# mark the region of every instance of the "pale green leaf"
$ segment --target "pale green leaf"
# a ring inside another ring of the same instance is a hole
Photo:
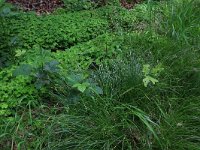
[[[158,80],[150,76],[146,76],[143,80],[144,85],[146,88],[151,81],[153,84],[154,84],[158,82]]]
[[[151,73],[156,76],[162,71],[164,70],[164,69],[161,64],[159,64],[151,70]]]
[[[143,68],[142,72],[146,75],[148,75],[150,72],[150,65],[148,64],[144,65],[143,64]]]
[[[25,54],[26,52],[26,50],[18,50],[14,51],[16,52],[15,56],[18,57],[19,57]]]
[[[73,87],[78,89],[79,91],[83,93],[89,85],[89,83],[81,83],[83,84],[78,83],[76,84],[74,84]]]

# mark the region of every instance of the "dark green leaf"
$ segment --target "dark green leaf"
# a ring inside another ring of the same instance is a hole
[[[18,68],[14,70],[13,74],[14,76],[25,75],[27,76],[31,74],[32,70],[33,69],[31,65],[27,64],[24,64],[18,67]]]

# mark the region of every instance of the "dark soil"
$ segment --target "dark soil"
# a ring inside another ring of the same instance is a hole
[[[128,0],[130,1],[126,0],[120,0],[121,6],[127,9],[132,9],[134,6],[136,4],[142,1],[143,0]]]
[[[8,2],[18,6],[22,9],[26,11],[36,11],[38,13],[48,13],[53,11],[57,8],[65,6],[64,5],[64,4],[62,0],[6,0],[6,2]],[[121,6],[127,9],[132,9],[136,3],[138,3],[143,0],[120,0]]]
[[[23,10],[28,11],[36,11],[38,13],[44,13],[51,12],[57,8],[59,7],[63,7],[64,3],[63,4],[62,0],[7,0],[5,1],[16,5],[23,9]]]

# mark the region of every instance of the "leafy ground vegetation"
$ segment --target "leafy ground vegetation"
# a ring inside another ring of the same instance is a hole
[[[64,0],[59,7],[52,12],[54,4],[49,5],[49,13],[37,12],[43,5],[37,9],[30,9],[24,8],[26,12],[20,8],[0,0],[0,136],[0,150],[37,150],[41,149],[64,150],[94,150],[98,149],[115,150],[200,150],[200,51],[200,0],[143,1],[138,4],[128,1],[92,1]]]

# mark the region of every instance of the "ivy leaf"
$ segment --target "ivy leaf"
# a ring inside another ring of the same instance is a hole
[[[27,76],[31,74],[32,70],[33,69],[31,65],[27,64],[24,64],[18,67],[18,68],[13,71],[13,74],[14,76],[25,75]]]
[[[150,76],[146,76],[143,80],[144,85],[146,88],[151,81],[154,85],[155,84],[159,81],[158,80]]]

